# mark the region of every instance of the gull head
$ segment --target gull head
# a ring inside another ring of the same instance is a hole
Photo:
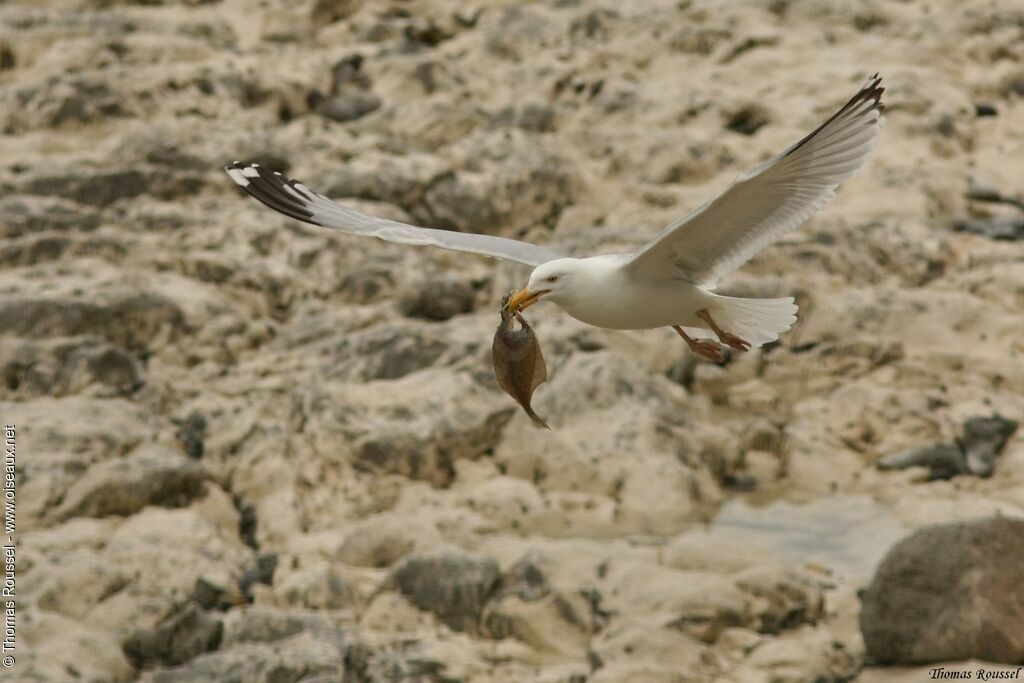
[[[532,273],[526,287],[514,293],[508,302],[507,309],[514,311],[521,311],[543,299],[562,305],[581,295],[586,289],[586,280],[583,276],[583,260],[572,258],[561,258],[541,264]]]

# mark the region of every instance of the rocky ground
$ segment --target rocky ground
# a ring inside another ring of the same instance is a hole
[[[788,1],[500,2],[328,0],[41,0],[0,4],[0,420],[16,425],[18,462],[18,681],[522,681],[571,682],[925,680],[929,664],[897,670],[866,654],[857,595],[890,545],[921,525],[1024,513],[1024,429],[982,455],[958,443],[970,418],[1024,415],[1024,66],[1024,14],[1018,2]],[[877,154],[824,211],[724,283],[726,292],[799,298],[801,322],[778,343],[717,366],[690,357],[672,331],[609,332],[583,327],[546,305],[529,310],[552,377],[533,398],[552,431],[539,431],[495,383],[488,355],[501,295],[527,277],[519,266],[340,235],[285,219],[243,195],[221,169],[233,159],[262,161],[360,209],[433,226],[522,237],[583,254],[626,250],[820,123],[877,70],[886,77],[888,120]],[[894,457],[938,443],[955,467],[891,466]]]

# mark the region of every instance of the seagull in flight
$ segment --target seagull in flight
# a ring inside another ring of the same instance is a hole
[[[876,145],[884,119],[882,78],[876,74],[843,106],[815,130],[777,156],[738,177],[715,197],[667,226],[635,252],[571,258],[549,247],[503,237],[427,228],[375,217],[339,204],[298,182],[253,163],[235,162],[225,168],[230,177],[258,201],[287,216],[308,223],[401,244],[433,246],[521,263],[534,268],[525,286],[508,299],[507,308],[518,313],[540,301],[550,301],[583,323],[610,329],[642,329],[672,327],[696,354],[719,363],[725,361],[723,346],[742,352],[775,340],[794,324],[798,308],[792,298],[759,299],[728,297],[713,293],[718,281],[809,218],[833,196],[838,185],[860,168]]]

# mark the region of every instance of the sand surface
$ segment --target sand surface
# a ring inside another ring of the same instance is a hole
[[[1024,416],[1024,243],[955,229],[1015,229],[1024,216],[1013,204],[971,199],[969,191],[1024,198],[1024,13],[1019,2],[774,1],[537,2],[233,0],[0,2],[0,420],[16,425],[18,462],[18,680],[617,682],[896,680],[864,658],[857,594],[890,544],[921,525],[997,514],[1024,516],[1024,433],[1011,438],[990,476],[928,481],[927,470],[877,471],[879,457],[953,438],[971,416]],[[526,238],[582,255],[626,251],[821,123],[876,70],[886,78],[887,121],[877,153],[825,209],[722,284],[728,294],[798,297],[801,321],[778,343],[718,366],[692,358],[672,331],[610,332],[584,327],[544,304],[529,310],[551,376],[532,403],[553,430],[539,431],[494,382],[489,354],[501,294],[526,282],[528,269],[473,257],[362,240],[284,219],[242,194],[221,168],[235,159],[261,161],[360,209],[421,224]],[[901,680],[925,680],[925,668],[898,671]]]

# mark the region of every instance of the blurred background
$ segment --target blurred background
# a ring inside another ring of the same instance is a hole
[[[427,682],[923,681],[935,667],[965,672],[1024,662],[1024,439],[1015,427],[1024,407],[1024,10],[1016,0],[975,2],[858,0],[461,2],[454,0],[43,0],[0,3],[0,419],[18,429],[18,653],[4,680],[62,681]],[[489,352],[501,294],[526,282],[526,267],[351,237],[286,219],[245,196],[222,171],[226,162],[257,160],[361,210],[419,224],[530,239],[583,255],[627,250],[822,123],[876,70],[885,77],[888,122],[874,157],[817,216],[723,283],[728,294],[797,296],[802,318],[778,343],[718,366],[694,358],[672,331],[610,332],[582,326],[548,305],[529,309],[551,374],[532,402],[553,431],[539,431],[494,381]]]

